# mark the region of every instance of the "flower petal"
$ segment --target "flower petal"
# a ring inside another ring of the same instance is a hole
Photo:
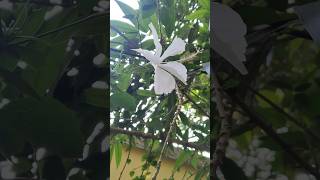
[[[155,94],[160,95],[164,94],[168,94],[172,92],[175,88],[176,83],[174,77],[170,74],[164,70],[159,67],[156,67],[155,69],[154,84]]]
[[[151,30],[153,37],[154,42],[156,49],[155,57],[156,56],[160,58],[162,51],[162,46],[161,46],[157,32],[153,24],[151,23],[150,22],[149,27]]]
[[[168,63],[161,64],[158,66],[168,72],[177,78],[185,84],[188,84],[186,83],[187,79],[187,71],[186,67],[182,64],[178,62],[166,62]]]
[[[152,51],[150,51],[142,49],[132,49],[132,50],[137,52],[139,53],[152,63],[154,64],[158,64],[160,63],[160,59],[154,55]]]
[[[185,51],[185,47],[186,43],[180,38],[178,38],[176,37],[170,45],[163,54],[160,58],[160,61],[162,61],[168,57],[170,56],[174,56],[180,54]]]
[[[247,47],[247,42],[245,38],[245,34],[247,33],[247,29],[246,25],[239,14],[231,8],[225,5],[217,3],[213,3],[213,15],[211,21],[214,22],[211,28],[213,41],[212,45],[213,49],[225,59],[233,65],[243,75],[248,73],[246,68],[243,62],[247,60],[245,54]],[[225,22],[232,22],[230,23],[223,23]]]

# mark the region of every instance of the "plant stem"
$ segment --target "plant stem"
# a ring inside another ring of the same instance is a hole
[[[167,144],[169,140],[170,135],[173,130],[175,126],[174,126],[179,116],[179,114],[181,110],[183,100],[182,95],[179,89],[178,85],[176,85],[176,91],[178,98],[178,103],[175,114],[170,124],[170,127],[167,133],[167,135],[162,148],[157,164],[156,169],[156,171],[152,178],[152,180],[156,180],[158,174],[160,170],[161,165],[163,156],[166,149]]]
[[[119,176],[118,180],[121,180],[122,175],[125,169],[127,164],[128,164],[128,161],[130,157],[131,151],[131,147],[129,147],[129,151],[127,156],[126,161],[123,167]]]

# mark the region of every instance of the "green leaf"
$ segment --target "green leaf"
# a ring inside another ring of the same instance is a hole
[[[122,145],[118,140],[116,143],[115,141],[114,147],[115,159],[116,163],[116,167],[118,168],[120,164],[122,156]]]
[[[160,19],[161,23],[165,26],[165,30],[167,37],[170,37],[175,28],[176,17],[175,0],[164,0],[164,7],[161,8],[160,13]]]
[[[2,52],[0,53],[1,59],[0,68],[2,68],[9,71],[13,71],[16,67],[16,65],[18,61],[18,57],[15,57],[15,55],[4,52]]]
[[[22,150],[18,149],[22,143],[30,142],[36,147],[44,147],[55,153],[69,157],[77,157],[81,154],[83,143],[84,143],[80,129],[80,120],[76,117],[75,113],[56,100],[49,97],[44,97],[39,100],[32,98],[24,98],[11,102],[0,111],[0,115],[1,119],[0,124],[0,149],[8,154],[11,154]],[[7,133],[11,135],[7,137],[2,137]],[[11,145],[19,145],[14,149],[10,149],[15,147]],[[20,141],[16,141],[17,137],[19,137]],[[13,143],[8,142],[12,139]]]
[[[182,123],[187,126],[188,125],[190,124],[189,120],[186,115],[182,112],[180,112],[179,115]]]
[[[156,0],[140,0],[139,3],[139,8],[141,12],[142,16],[142,18],[147,18],[152,16],[155,12],[157,6],[156,4]]]
[[[120,90],[124,92],[127,90],[130,85],[131,81],[131,74],[127,72],[122,72],[120,75],[119,80],[118,78],[119,83],[117,85]]]
[[[117,3],[125,15],[124,17],[128,19],[134,24],[136,25],[137,23],[137,11],[133,9],[133,8],[122,2],[118,0],[116,0]]]
[[[129,177],[133,177],[135,173],[134,171],[130,171],[129,175],[131,176]]]
[[[47,89],[51,89],[54,85],[61,73],[62,69],[67,62],[67,57],[68,57],[65,53],[65,45],[63,44],[47,47],[41,47],[42,43],[35,43],[33,47],[37,47],[41,49],[37,50],[33,50],[31,48],[30,52],[25,52],[26,54],[25,61],[29,64],[33,65],[34,67],[27,71],[23,71],[23,78],[36,90],[39,95],[43,95],[46,94]],[[43,57],[40,60],[39,57]],[[25,49],[26,51],[30,49]]]
[[[178,169],[191,157],[192,153],[191,151],[187,150],[182,152],[181,152],[178,157],[175,163],[175,167],[176,171]]]
[[[191,164],[193,168],[197,169],[198,161],[199,161],[199,157],[197,153],[194,153],[194,154],[191,160]]]
[[[232,160],[227,158],[225,158],[220,168],[226,180],[248,180],[242,169]]]
[[[190,20],[199,19],[203,17],[208,16],[210,12],[206,11],[208,10],[203,9],[199,9],[194,12],[186,16],[187,19]]]
[[[123,92],[119,92],[112,95],[111,94],[110,101],[111,105],[110,109],[111,111],[116,110],[122,108],[124,108],[130,111],[134,111],[136,107],[136,99],[134,97],[127,93]]]
[[[107,97],[106,91],[101,89],[89,88],[84,91],[84,94],[85,102],[91,105],[103,108],[106,108],[107,106],[107,101],[106,97]]]
[[[202,7],[202,8],[209,9],[210,9],[210,1],[206,0],[199,0],[199,2]]]
[[[153,91],[148,90],[144,90],[138,89],[137,92],[138,95],[148,97],[155,97],[155,95]]]
[[[149,40],[144,41],[141,45],[143,49],[151,49],[149,50],[154,49],[155,49],[155,47],[153,39],[149,39]]]
[[[31,13],[29,15],[27,21],[28,22],[23,24],[21,31],[21,35],[34,35],[37,31],[41,25],[44,21],[44,16],[46,12],[46,10],[45,9],[41,9],[39,10],[35,10]]]
[[[204,175],[205,175],[207,170],[205,169],[207,168],[203,168],[199,170],[198,170],[195,176],[194,180],[201,180]]]
[[[37,92],[30,86],[30,84],[23,79],[18,75],[15,73],[9,71],[5,69],[0,68],[0,75],[6,82],[7,83],[13,86],[18,89],[18,90],[24,94],[28,95],[35,98],[39,98],[39,96]]]
[[[111,20],[110,23],[111,26],[117,28],[118,31],[119,29],[119,31],[124,33],[133,32],[137,32],[137,29],[133,26],[129,24],[122,21],[116,20]],[[115,30],[112,30],[112,27],[111,30],[113,31]]]

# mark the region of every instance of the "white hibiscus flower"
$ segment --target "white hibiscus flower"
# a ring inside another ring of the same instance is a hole
[[[155,53],[151,51],[142,49],[132,49],[137,52],[138,52],[148,60],[149,60],[151,64],[155,69],[154,82],[154,89],[156,94],[159,95],[163,94],[167,94],[171,92],[175,89],[176,85],[175,77],[178,79],[185,84],[187,84],[187,70],[185,66],[179,62],[175,61],[167,62],[162,62],[170,56],[174,56],[180,54],[184,52],[186,43],[181,39],[176,37],[170,45],[162,55],[162,47],[159,41],[158,35],[155,28],[151,22],[148,27],[150,27],[154,42],[156,48]]]

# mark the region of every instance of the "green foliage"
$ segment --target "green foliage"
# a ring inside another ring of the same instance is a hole
[[[101,121],[105,122],[105,109],[107,105],[106,90],[90,87],[93,82],[106,79],[106,72],[100,67],[95,67],[92,62],[93,58],[100,53],[106,54],[106,45],[107,33],[105,23],[107,19],[106,13],[96,13],[91,9],[98,4],[98,0],[88,1],[79,0],[77,4],[66,4],[61,12],[49,19],[45,19],[46,14],[52,9],[53,5],[40,4],[36,1],[30,1],[15,3],[12,11],[1,11],[0,50],[0,102],[3,98],[10,99],[9,103],[0,108],[0,144],[1,160],[14,156],[19,160],[13,167],[17,174],[23,178],[30,179],[33,175],[29,172],[36,157],[30,158],[26,156],[30,154],[35,154],[39,148],[45,148],[47,153],[45,158],[39,161],[38,172],[37,176],[42,179],[54,178],[53,173],[59,179],[65,179],[69,169],[76,167],[87,171],[88,175],[77,174],[75,179],[106,179],[106,172],[101,170],[96,164],[106,165],[106,156],[100,151],[102,139],[107,135],[103,129],[90,145],[90,150],[88,156],[81,160],[86,139],[90,136],[96,124]],[[72,68],[76,68],[80,71],[78,75],[70,77],[66,73]],[[75,41],[72,45],[68,42],[71,38]],[[77,49],[81,54],[74,53]]]

